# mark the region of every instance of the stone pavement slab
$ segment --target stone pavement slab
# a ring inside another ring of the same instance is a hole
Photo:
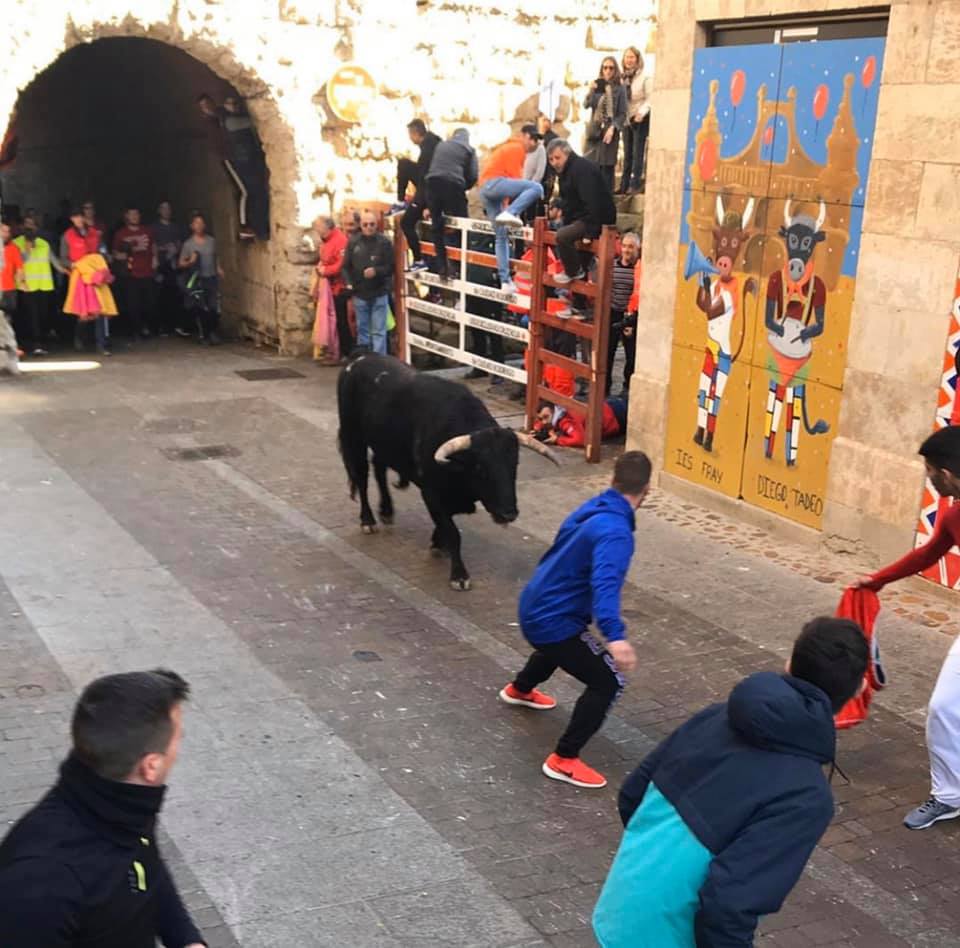
[[[157,343],[114,360],[100,372],[33,377],[23,386],[0,382],[1,482],[14,504],[6,530],[17,542],[0,544],[0,658],[0,816],[9,822],[46,788],[65,745],[65,723],[74,694],[93,674],[163,662],[181,671],[195,686],[187,737],[164,817],[176,872],[215,941],[248,945],[590,945],[589,915],[618,839],[614,792],[623,776],[659,738],[752,670],[778,666],[803,620],[834,608],[843,582],[871,565],[860,559],[816,552],[656,491],[638,520],[637,552],[623,604],[641,664],[589,757],[611,777],[608,791],[591,794],[543,780],[538,769],[578,691],[558,679],[559,714],[534,716],[498,705],[494,696],[525,656],[515,616],[517,595],[563,516],[610,477],[567,451],[560,471],[523,451],[519,489],[521,518],[506,531],[480,515],[460,520],[475,590],[456,594],[446,584],[446,565],[427,556],[428,519],[415,492],[396,493],[397,523],[374,537],[361,536],[336,449],[335,372],[296,362],[305,379],[246,382],[234,370],[292,364],[235,346],[207,353]],[[760,942],[771,945],[947,945],[959,942],[957,826],[911,835],[898,821],[927,791],[921,715],[948,638],[929,617],[944,601],[915,586],[916,603],[885,609],[881,635],[893,680],[867,726],[842,735],[840,763],[853,782],[835,781],[838,815],[785,908],[762,924]],[[216,461],[171,461],[171,449],[226,444],[236,453]],[[516,406],[493,399],[494,411],[506,417]]]

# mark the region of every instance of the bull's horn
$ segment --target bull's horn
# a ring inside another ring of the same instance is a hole
[[[519,445],[530,449],[547,458],[559,467],[560,463],[559,459],[553,451],[540,441],[523,432],[515,432]]]
[[[724,223],[725,211],[722,199],[722,195],[718,192],[716,199],[716,212],[718,225],[722,227]]]
[[[441,464],[448,463],[451,455],[471,448],[471,435],[459,435],[448,440],[439,446],[434,455],[434,462]]]
[[[748,201],[745,208],[742,219],[741,229],[745,230],[749,227],[754,211],[754,198],[751,197]]]
[[[819,213],[815,227],[815,232],[819,232],[825,223],[827,211],[825,203],[821,199]]]
[[[784,207],[784,225],[788,230],[792,225],[792,220],[790,212],[791,206],[791,200],[787,197]]]

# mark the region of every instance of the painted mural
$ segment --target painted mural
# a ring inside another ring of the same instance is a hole
[[[943,362],[941,381],[935,418],[934,431],[950,425],[960,425],[960,391],[958,387],[958,375],[960,371],[960,270],[958,272]],[[925,484],[919,522],[914,545],[919,547],[927,543],[933,535],[938,516],[953,502],[948,498],[941,497],[928,479]],[[936,564],[921,575],[951,589],[960,589],[960,551],[955,547]]]
[[[839,413],[883,53],[882,38],[811,43],[702,49],[695,56],[682,213],[667,444],[667,471],[817,528],[821,523],[830,450]]]

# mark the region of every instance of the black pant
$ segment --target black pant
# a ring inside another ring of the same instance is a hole
[[[416,162],[407,158],[399,158],[397,164],[397,203],[404,203],[407,188],[412,183],[415,188],[419,188],[420,184],[418,167]]]
[[[622,341],[625,355],[623,382],[624,391],[628,389],[635,365],[636,349],[636,330],[635,319],[630,322],[634,329],[630,335],[625,335],[623,331],[625,327],[625,315],[623,311],[611,310],[611,321],[608,348],[606,385],[605,395],[610,396],[612,384],[612,373],[618,344]]]
[[[620,190],[639,189],[645,176],[645,156],[646,146],[649,130],[649,116],[638,123],[628,123],[624,130],[624,159]]]
[[[424,207],[420,200],[420,191],[404,212],[401,222],[401,228],[416,261],[421,260],[421,244],[417,230],[417,226],[423,217]]]
[[[189,329],[186,323],[182,296],[174,276],[165,274],[163,281],[157,287],[158,306],[156,315],[159,326],[161,332],[171,332],[179,328]]]
[[[443,178],[431,178],[429,182],[429,193],[428,198],[433,239],[435,247],[434,272],[445,276],[447,272],[446,237],[444,223],[444,215],[466,217],[468,212],[467,201],[463,186],[456,182]]]
[[[350,328],[348,315],[349,297],[345,292],[333,296],[335,309],[337,331],[341,358],[347,358],[354,348],[355,342]]]
[[[201,340],[208,339],[216,330],[219,324],[219,281],[217,276],[210,277],[198,277],[201,292],[196,298],[192,296],[187,296],[187,308],[195,320]]]
[[[232,159],[232,163],[247,192],[246,221],[259,239],[266,240],[270,238],[269,192],[268,175],[265,159],[254,157],[249,159]]]
[[[584,269],[580,251],[577,247],[577,243],[587,236],[587,225],[585,221],[579,220],[559,228],[556,233],[557,245],[557,252],[567,274],[572,276]]]
[[[577,758],[584,745],[601,727],[611,707],[623,691],[625,680],[617,669],[613,659],[599,640],[587,631],[557,643],[538,646],[513,682],[515,688],[520,692],[527,693],[549,678],[558,667],[587,686],[576,704],[568,726],[557,743],[556,752],[560,757]]]
[[[149,330],[153,319],[154,282],[152,277],[134,277],[128,275],[125,280],[126,315],[130,321],[133,332],[137,335]]]
[[[16,322],[16,331],[18,337],[25,349],[34,349],[42,347],[45,333],[49,326],[53,295],[53,291],[20,292],[19,299],[18,318]]]

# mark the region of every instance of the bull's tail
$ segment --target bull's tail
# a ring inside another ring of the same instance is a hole
[[[746,321],[746,300],[748,295],[757,293],[757,284],[753,277],[749,277],[745,282],[741,293],[740,310],[741,317],[740,324],[740,338],[736,350],[731,359],[731,363],[736,362],[741,353],[745,341]]]

